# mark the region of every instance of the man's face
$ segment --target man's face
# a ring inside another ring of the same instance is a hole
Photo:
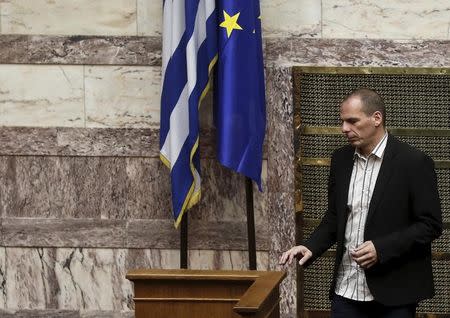
[[[377,128],[380,124],[379,118],[377,118],[379,112],[375,112],[373,115],[369,116],[364,113],[362,109],[362,105],[358,97],[352,97],[342,103],[340,109],[340,116],[342,123],[342,131],[351,145],[357,148],[364,150],[373,146],[377,132]]]

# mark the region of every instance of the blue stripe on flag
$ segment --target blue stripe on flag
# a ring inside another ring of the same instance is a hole
[[[171,114],[179,99],[181,93],[187,81],[186,52],[186,47],[194,31],[195,21],[197,11],[200,0],[186,0],[185,7],[186,29],[177,48],[169,61],[166,69],[161,97],[161,106],[165,113]],[[162,147],[166,139],[170,123],[169,124],[170,114],[166,120],[161,120],[160,133],[160,147]]]

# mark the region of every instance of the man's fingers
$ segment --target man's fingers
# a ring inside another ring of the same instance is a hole
[[[370,260],[365,262],[364,261],[361,265],[360,263],[360,266],[365,269],[369,269],[371,267],[375,264],[375,261],[374,260]]]
[[[296,253],[292,252],[289,254],[288,262],[289,266],[291,264],[294,257]]]
[[[371,242],[367,241],[363,243],[362,244],[355,248],[355,252],[357,252],[368,247],[369,245],[370,247],[370,243]]]
[[[302,265],[312,256],[312,252],[307,248],[304,246],[300,245],[294,247],[282,254],[282,255],[279,260],[279,264],[281,265],[285,265],[286,264],[290,265],[294,259],[297,255],[301,255],[302,257],[300,260],[300,265]]]
[[[280,265],[282,265],[286,264],[287,261],[289,257],[289,255],[291,251],[291,250],[284,252],[280,258],[280,262],[279,260]]]
[[[372,259],[372,257],[368,254],[362,256],[361,257],[355,258],[353,259],[359,264],[365,263],[364,262]]]
[[[374,262],[374,260],[372,259],[368,259],[364,261],[363,261],[359,263],[358,263],[361,267],[366,268],[371,264],[375,263]]]
[[[371,249],[368,247],[361,247],[363,248],[356,249],[350,253],[355,258],[362,257],[362,256],[367,254],[371,252]]]
[[[292,259],[295,255],[295,250],[296,249],[292,248],[291,249],[283,253],[281,257],[280,258],[280,262],[279,260],[280,265],[285,265],[288,261],[289,263],[289,265],[292,261]]]
[[[280,262],[283,265],[287,263],[291,257],[291,252],[290,250],[284,253]]]

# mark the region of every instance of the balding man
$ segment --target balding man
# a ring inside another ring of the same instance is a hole
[[[340,106],[340,115],[342,123],[342,131],[350,144],[335,151],[332,157],[328,188],[328,208],[320,224],[304,243],[285,252],[280,258],[280,264],[289,264],[298,256],[300,265],[307,266],[337,242],[334,272],[330,293],[332,318],[361,318],[407,318],[414,317],[418,301],[434,296],[434,290],[431,259],[431,242],[442,234],[442,219],[437,187],[437,182],[432,159],[422,152],[400,141],[385,130],[385,106],[383,100],[375,91],[368,89],[359,89],[344,99]]]

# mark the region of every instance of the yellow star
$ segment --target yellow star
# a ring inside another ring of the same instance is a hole
[[[224,17],[225,20],[219,26],[227,29],[227,34],[228,38],[229,38],[233,30],[243,30],[239,24],[237,23],[238,17],[239,19],[240,12],[236,14],[233,16],[228,15],[225,11],[223,11]]]

